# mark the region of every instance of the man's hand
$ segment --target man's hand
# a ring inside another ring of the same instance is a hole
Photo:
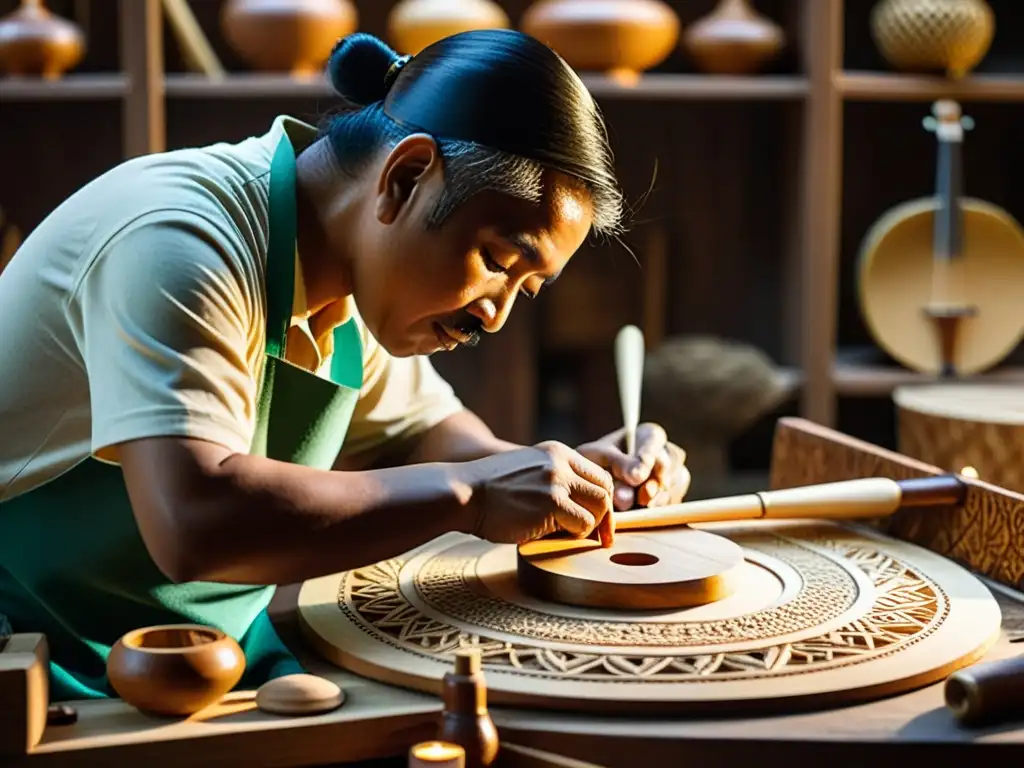
[[[680,503],[690,488],[691,476],[685,465],[686,455],[684,450],[668,441],[665,430],[657,424],[643,423],[638,426],[636,434],[636,457],[625,454],[625,430],[621,429],[602,438],[578,447],[578,452],[600,466],[610,471],[615,481],[614,505],[617,512],[639,507],[652,507]]]
[[[613,503],[613,478],[609,473],[572,449],[557,442],[550,441],[534,446],[508,451],[461,465],[460,475],[474,490],[472,503],[476,508],[476,526],[472,532],[481,538],[498,543],[522,543],[562,531],[579,538],[589,537],[595,530],[604,546],[610,545],[614,534]]]

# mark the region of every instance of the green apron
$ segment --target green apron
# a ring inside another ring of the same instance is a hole
[[[7,615],[15,632],[43,632],[51,649],[51,701],[116,697],[106,678],[105,665],[111,646],[126,632],[140,627],[172,623],[196,623],[215,627],[239,641],[246,655],[247,670],[238,687],[249,690],[274,677],[301,671],[301,667],[279,639],[265,611],[276,588],[272,585],[237,585],[203,582],[171,583],[154,564],[139,533],[120,468],[89,457],[69,471],[35,489],[0,504],[0,614]],[[362,346],[354,319],[335,329],[329,381],[283,360],[294,295],[296,224],[296,176],[294,148],[286,135],[281,139],[272,161],[270,184],[270,238],[267,261],[267,309],[266,356],[251,454],[325,470],[331,468],[343,443],[362,383]]]

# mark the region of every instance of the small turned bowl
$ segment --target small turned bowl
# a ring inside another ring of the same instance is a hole
[[[141,711],[167,716],[188,716],[212,704],[232,690],[242,677],[246,664],[244,653],[236,641],[220,630],[200,625],[183,624],[155,626],[132,631],[120,638],[111,650],[107,663],[107,675],[113,688],[123,700]]]

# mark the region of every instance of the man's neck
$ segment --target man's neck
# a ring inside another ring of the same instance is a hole
[[[327,307],[340,302],[351,294],[351,261],[347,246],[351,233],[356,232],[356,204],[339,181],[342,177],[326,139],[314,143],[297,157],[297,246],[306,295],[306,318],[317,314]],[[325,222],[330,222],[330,230],[325,226]]]

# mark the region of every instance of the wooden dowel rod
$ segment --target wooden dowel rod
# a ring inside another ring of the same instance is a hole
[[[932,507],[953,506],[962,503],[965,485],[953,475],[927,478],[897,481],[886,478],[865,478],[696,501],[662,507],[638,509],[616,514],[616,527],[618,531],[677,526],[698,523],[760,519],[793,519],[797,518],[842,519],[874,518],[887,516],[904,507]]]

